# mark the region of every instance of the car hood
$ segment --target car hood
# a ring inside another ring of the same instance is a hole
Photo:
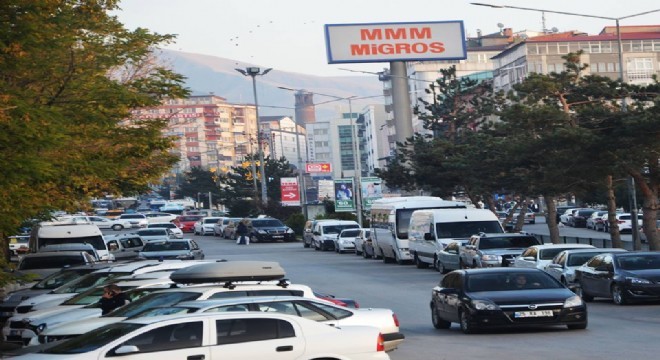
[[[495,248],[497,249],[492,249],[481,250],[479,251],[483,254],[494,255],[521,255],[524,250],[524,248]]]
[[[4,301],[0,302],[0,306],[16,306],[22,302],[29,299],[46,293],[53,289],[33,289],[29,288],[15,291],[10,293],[6,296]]]
[[[109,324],[115,323],[127,319],[124,317],[97,317],[93,318],[89,318],[81,320],[63,323],[59,325],[46,329],[41,335],[52,336],[79,335]]]
[[[44,293],[46,294],[41,294],[28,299],[22,302],[19,306],[29,305],[33,306],[37,306],[44,303],[51,303],[57,301],[62,302],[78,294],[76,293],[64,293],[60,294],[52,293]]]
[[[83,305],[60,305],[34,311],[22,314],[17,314],[10,318],[10,321],[21,321],[27,319],[29,319],[36,323],[40,323],[42,319],[45,319],[65,311],[75,310],[83,307]]]
[[[554,289],[535,289],[523,290],[501,291],[474,292],[470,294],[471,298],[477,300],[490,300],[499,305],[510,305],[536,303],[562,303],[567,299],[576,295],[566,288],[558,288]]]
[[[660,282],[660,269],[642,269],[640,270],[626,270],[622,271],[622,275],[625,276],[629,276],[638,277],[650,280],[657,282]]]
[[[61,323],[94,317],[98,317],[102,315],[102,310],[99,308],[85,308],[79,305],[72,305],[55,312],[53,312],[48,315],[39,316],[39,317],[28,316],[25,318],[31,319],[33,323],[37,324],[44,323],[48,326],[52,326]]]

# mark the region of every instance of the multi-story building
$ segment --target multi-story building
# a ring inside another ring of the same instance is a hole
[[[277,160],[283,157],[287,159],[289,163],[298,167],[303,167],[307,157],[307,153],[306,130],[304,126],[298,125],[290,116],[261,116],[259,120],[260,128],[261,132],[267,140],[270,155],[273,159]]]
[[[494,74],[494,90],[510,91],[513,85],[522,82],[530,72],[545,74],[563,71],[565,61],[562,57],[569,53],[583,52],[580,62],[590,65],[583,71],[583,75],[595,74],[615,79],[619,78],[620,67],[616,27],[606,27],[597,35],[589,35],[577,31],[549,34],[529,38],[505,50],[493,57],[495,65]],[[660,58],[660,26],[620,26],[623,61],[623,81],[632,84],[650,84],[653,80],[653,75],[659,74]]]
[[[361,133],[359,137],[362,141],[361,157],[364,157],[364,167],[361,169],[364,176],[374,176],[374,170],[385,165],[385,160],[391,155],[388,143],[386,124],[387,116],[385,112],[384,105],[370,105],[366,106],[362,109],[356,122],[361,125],[359,128]]]
[[[193,96],[183,99],[171,99],[164,101],[162,105],[146,109],[140,109],[133,112],[134,117],[140,119],[160,118],[168,120],[168,127],[163,135],[175,137],[175,148],[172,152],[179,156],[180,161],[173,170],[174,173],[182,173],[194,167],[199,167],[215,171],[227,171],[233,166],[238,166],[244,157],[257,151],[257,132],[256,109],[254,105],[236,104],[227,103],[225,98],[213,95]]]

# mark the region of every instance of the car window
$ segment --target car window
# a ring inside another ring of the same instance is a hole
[[[169,242],[171,241],[164,242],[152,241],[147,243],[143,248],[143,252],[162,251],[171,251],[186,250],[190,250],[190,246],[187,242],[183,241],[179,241]]]
[[[342,237],[355,237],[359,235],[360,231],[358,230],[343,230],[341,234]]]
[[[527,248],[534,245],[538,245],[538,240],[534,237],[530,236],[522,237],[499,237],[490,238],[482,237],[480,241],[479,248],[482,249],[510,248]],[[522,255],[525,256],[533,256],[531,255]]]
[[[280,319],[252,318],[248,319],[238,319],[216,320],[217,345],[239,343],[268,340],[272,339],[294,337],[295,333],[292,325],[288,322]]]
[[[660,269],[660,255],[656,254],[639,254],[641,255],[627,256],[623,256],[617,257],[616,261],[618,265],[621,269],[628,270],[656,269]]]
[[[593,256],[597,255],[598,254],[590,253],[576,253],[570,255],[567,262],[567,266],[580,266],[588,262]]]
[[[117,309],[112,312],[105,315],[102,317],[132,317],[148,309],[159,307],[164,307],[176,304],[183,301],[196,300],[201,295],[196,292],[168,292],[166,293],[154,293],[146,295],[135,301],[122,307]]]
[[[498,220],[493,221],[468,221],[458,222],[436,223],[435,227],[436,227],[435,231],[438,238],[469,238],[471,235],[482,232],[487,233],[504,233]]]
[[[551,249],[546,249],[540,250],[539,255],[539,259],[544,260],[550,260],[554,258],[557,254],[566,249],[562,249],[550,248]]]
[[[89,352],[97,349],[123,336],[144,326],[143,324],[120,323],[116,323],[101,327],[71,339],[72,340],[60,343],[48,349],[44,350],[44,353],[51,354],[77,354]]]
[[[232,305],[229,305],[221,306],[205,310],[204,312],[210,312],[208,313],[217,312],[237,312],[250,311],[249,306],[245,304],[236,304]]]
[[[601,265],[602,264],[603,256],[601,255],[597,255],[599,256],[596,256],[587,262],[586,266],[593,268],[595,268]]]
[[[463,288],[462,281],[462,276],[458,273],[450,273],[443,278],[441,282],[441,287],[446,288],[462,289]]]
[[[199,347],[202,345],[203,329],[203,321],[195,321],[164,326],[148,331],[124,342],[122,345],[130,345],[137,346],[140,353],[171,350],[195,347]]]

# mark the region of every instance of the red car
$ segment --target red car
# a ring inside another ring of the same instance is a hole
[[[192,233],[194,230],[194,224],[205,216],[199,215],[181,215],[176,218],[173,222],[177,227],[181,229],[182,232],[188,232]]]

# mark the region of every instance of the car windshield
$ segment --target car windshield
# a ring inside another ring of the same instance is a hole
[[[168,307],[183,301],[195,300],[202,294],[195,292],[182,292],[170,292],[154,293],[146,295],[139,299],[134,301],[103,316],[104,317],[132,317],[147,310],[162,307]]]
[[[539,244],[535,237],[506,237],[486,238],[482,237],[479,241],[479,248],[483,250],[483,249],[518,248],[525,248]]]
[[[204,223],[208,224],[212,224],[217,223],[219,222],[220,218],[213,218],[211,219],[206,219],[205,218]]]
[[[109,279],[117,276],[130,275],[130,272],[115,272],[111,273],[105,272],[100,273],[91,273],[79,278],[64,285],[52,291],[52,293],[58,294],[69,293],[76,293],[84,291],[88,289],[105,283]]]
[[[436,232],[438,238],[468,238],[473,235],[479,233],[504,233],[498,219],[493,221],[468,221],[456,222],[436,223]]]
[[[19,270],[42,269],[60,269],[68,265],[75,265],[84,264],[85,260],[82,255],[59,255],[53,254],[52,256],[44,257],[26,257],[22,259],[19,266]]]
[[[342,230],[347,229],[359,228],[359,225],[355,224],[351,224],[347,225],[324,226],[322,231],[326,234],[337,234],[341,233]]]
[[[616,260],[620,268],[626,270],[635,270],[656,269],[660,269],[660,254],[642,254],[638,255],[619,256]]]
[[[104,291],[103,287],[96,287],[98,288],[89,289],[85,291],[62,303],[62,305],[88,305],[97,302],[102,296]]]
[[[355,237],[359,235],[359,230],[345,230],[347,231],[343,231],[341,234],[342,237]]]
[[[587,262],[588,261],[594,256],[600,254],[598,253],[577,253],[569,255],[567,262],[567,266],[580,266]]]
[[[143,248],[143,252],[171,251],[185,250],[189,250],[191,248],[187,242],[152,242],[147,243]]]
[[[91,331],[56,345],[42,352],[46,354],[78,354],[93,351],[111,342],[144,326],[144,324],[120,323],[110,324]]]
[[[51,275],[47,277],[33,286],[33,289],[54,289],[73,280],[78,277],[82,276],[84,272],[72,271],[63,271]]]
[[[270,219],[268,220],[253,220],[252,222],[252,226],[255,227],[283,227],[284,225],[282,222],[276,219]]]
[[[138,235],[143,236],[154,236],[167,235],[167,233],[166,229],[159,228],[156,228],[152,229],[146,229],[138,231]]]
[[[466,291],[471,292],[496,291],[509,291],[525,289],[548,289],[561,288],[562,285],[546,274],[541,272],[533,273],[534,272],[516,273],[505,272],[507,273],[490,273],[472,274],[468,275],[466,285]],[[516,280],[523,277],[525,280],[524,284]]]

